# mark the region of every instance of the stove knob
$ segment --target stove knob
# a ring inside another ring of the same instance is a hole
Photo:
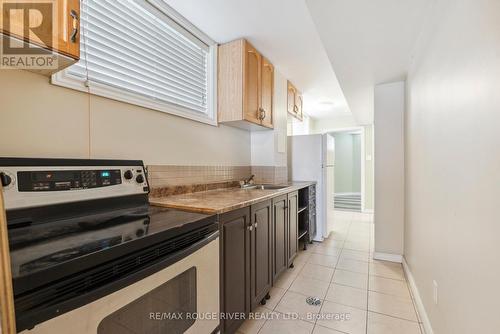
[[[136,182],[140,184],[142,184],[144,182],[144,178],[143,175],[138,175],[136,178]]]
[[[4,173],[0,173],[0,178],[2,186],[5,187],[9,186],[11,184],[12,180],[10,176]]]
[[[124,176],[126,180],[131,180],[133,177],[133,172],[131,170],[127,170],[126,172],[125,170]]]

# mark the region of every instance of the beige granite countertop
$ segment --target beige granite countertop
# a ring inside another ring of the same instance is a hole
[[[174,195],[157,198],[150,198],[151,205],[202,213],[211,214],[218,214],[230,211],[247,206],[284,194],[316,184],[316,182],[291,182],[281,189],[265,189],[267,190],[253,189],[229,188],[178,195]]]

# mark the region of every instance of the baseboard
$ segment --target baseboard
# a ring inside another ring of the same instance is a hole
[[[398,254],[382,253],[378,252],[374,252],[373,258],[376,260],[388,261],[391,262],[402,263],[403,259],[403,256]]]
[[[418,290],[413,276],[407,263],[404,257],[402,262],[404,271],[408,281],[418,314],[422,323],[425,334],[434,334],[431,324],[424,306]]]

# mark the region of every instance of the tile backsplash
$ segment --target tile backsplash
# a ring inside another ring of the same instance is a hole
[[[288,171],[286,166],[282,167],[268,166],[252,166],[251,168],[252,174],[255,174],[255,183],[264,183],[275,184],[286,183],[288,180]]]
[[[156,197],[195,192],[239,186],[239,181],[248,178],[250,175],[255,174],[255,182],[260,183],[283,183],[287,182],[287,167],[261,166],[192,166],[170,165],[150,165],[148,168],[148,178],[151,189],[151,196]]]

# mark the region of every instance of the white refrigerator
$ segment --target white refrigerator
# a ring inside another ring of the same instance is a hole
[[[316,241],[323,241],[330,233],[333,229],[334,195],[335,142],[334,137],[328,134],[311,135],[288,136],[288,160],[289,178],[293,181],[316,181],[317,185],[316,198],[317,222],[316,235],[312,238]]]

